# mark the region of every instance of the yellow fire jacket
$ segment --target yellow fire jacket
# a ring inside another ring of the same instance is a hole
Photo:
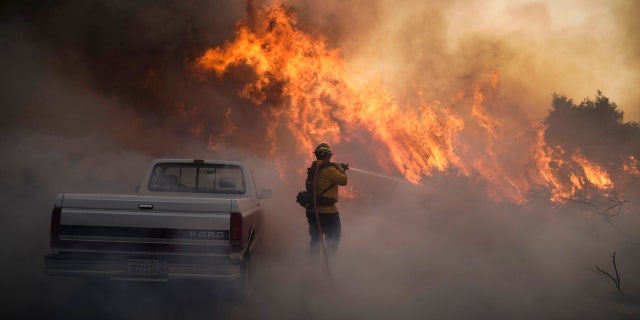
[[[335,166],[327,166],[319,170],[317,179],[316,192],[318,194],[324,190],[330,188],[321,196],[332,198],[337,202],[339,201],[338,186],[346,186],[348,179],[346,173],[342,170],[337,169]],[[335,204],[328,206],[318,206],[318,213],[337,213],[338,210]],[[316,164],[321,165],[327,161],[318,160]],[[333,186],[329,188],[332,184]]]

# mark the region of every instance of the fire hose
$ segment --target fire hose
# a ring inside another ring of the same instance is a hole
[[[332,288],[335,289],[335,285],[331,270],[326,251],[326,246],[324,236],[321,225],[318,208],[317,197],[316,191],[317,177],[320,166],[316,166],[314,174],[313,185],[313,201],[315,217],[318,231],[318,235],[320,239],[321,244],[321,248],[325,264],[326,269]]]

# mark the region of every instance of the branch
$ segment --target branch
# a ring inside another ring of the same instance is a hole
[[[592,207],[596,212],[597,213],[599,214],[599,209],[593,203],[581,200],[570,198],[566,198],[566,197],[562,199],[566,200],[571,201],[579,203],[588,205]]]
[[[602,216],[606,222],[614,228],[624,233],[628,236],[630,236],[628,233],[618,227],[613,223],[612,218],[618,215],[621,211],[623,204],[629,202],[623,199],[619,200],[611,198],[608,198],[609,201],[615,202],[615,204],[601,211],[596,205],[591,202],[577,199],[569,198],[562,198],[565,200],[583,204],[590,206],[593,208],[596,214]],[[614,213],[607,213],[614,209],[616,209]]]
[[[599,272],[604,275],[611,279],[614,283],[618,291],[618,292],[622,292],[620,285],[620,279],[619,274],[617,268],[615,257],[616,256],[616,252],[614,252],[612,258],[612,260],[615,272],[615,277],[612,276],[612,275],[605,271],[601,269],[596,265],[594,265]]]
[[[609,219],[619,214],[624,203],[628,202],[630,202],[623,199],[624,200],[618,200],[610,198],[609,199],[610,201],[615,202],[615,204],[606,209],[599,212],[599,214],[603,216],[607,219]],[[612,214],[607,214],[607,212],[615,208],[617,208],[616,212]]]

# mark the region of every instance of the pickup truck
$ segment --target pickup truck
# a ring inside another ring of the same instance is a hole
[[[189,279],[201,281],[225,281],[237,294],[243,294],[248,277],[250,256],[259,240],[260,232],[261,199],[271,198],[271,190],[265,189],[258,192],[251,170],[245,163],[232,161],[181,159],[159,159],[151,162],[135,194],[59,194],[51,213],[50,234],[50,252],[45,257],[45,274],[59,276],[76,276],[97,279],[119,281],[152,281],[163,282]]]

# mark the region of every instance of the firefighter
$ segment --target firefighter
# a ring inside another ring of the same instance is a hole
[[[310,243],[310,250],[312,257],[317,257],[320,247],[320,233],[318,229],[318,218],[320,223],[321,231],[325,238],[326,250],[327,257],[331,260],[335,255],[337,251],[341,236],[341,224],[338,209],[335,204],[339,200],[338,191],[338,186],[343,186],[347,185],[347,176],[344,170],[348,169],[348,165],[339,163],[333,163],[330,161],[333,154],[329,145],[325,143],[321,143],[315,148],[314,153],[316,159],[308,169],[307,181],[306,182],[307,191],[311,192],[315,191],[317,207],[312,205],[306,208],[306,215],[309,227]],[[316,182],[315,189],[312,181]],[[313,177],[317,171],[317,177]]]

